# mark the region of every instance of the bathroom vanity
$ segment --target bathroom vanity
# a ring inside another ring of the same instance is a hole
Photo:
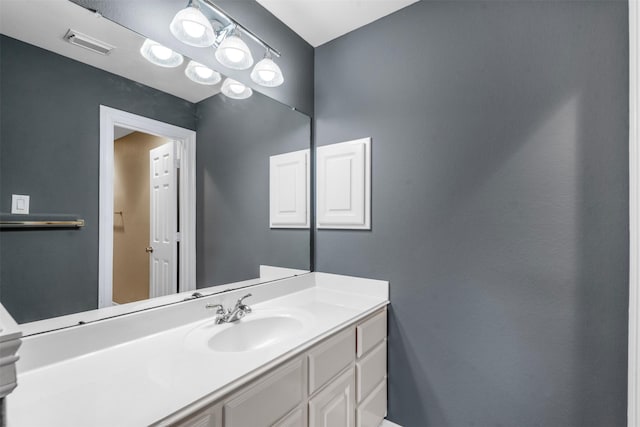
[[[18,387],[7,399],[8,426],[117,426],[164,425],[247,427],[270,426],[378,426],[386,414],[386,306],[388,302],[388,282],[319,273],[309,274],[251,287],[252,296],[243,301],[252,308],[250,313],[235,323],[215,324],[215,313],[206,308],[207,304],[221,304],[227,307],[246,294],[247,289],[239,289],[89,324],[24,338],[18,365]]]

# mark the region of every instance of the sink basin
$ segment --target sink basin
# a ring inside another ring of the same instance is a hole
[[[215,351],[222,352],[240,352],[260,349],[271,345],[281,341],[292,335],[296,335],[302,331],[304,326],[303,322],[296,318],[282,315],[269,317],[243,319],[227,328],[213,335],[208,341],[208,347]]]
[[[217,325],[213,322],[209,322],[194,329],[185,337],[185,343],[189,348],[216,352],[245,352],[259,350],[292,339],[303,333],[310,323],[309,314],[290,310],[270,310],[265,312],[255,311],[235,323]]]

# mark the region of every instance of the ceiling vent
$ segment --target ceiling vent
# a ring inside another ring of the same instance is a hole
[[[82,47],[102,55],[108,55],[115,47],[103,42],[71,29],[69,29],[64,37],[65,40],[74,45]]]

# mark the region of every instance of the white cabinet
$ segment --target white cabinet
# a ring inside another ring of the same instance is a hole
[[[212,405],[184,419],[177,424],[176,427],[222,427],[222,410],[221,405],[218,404]]]
[[[387,331],[387,320],[386,309],[374,315],[357,325],[356,330],[357,342],[356,381],[358,406],[356,412],[357,427],[378,427],[386,415],[387,407],[387,343],[386,339]]]
[[[191,427],[378,427],[385,416],[387,407],[386,308],[345,328],[312,347],[300,352],[268,373],[239,388],[208,406],[195,412],[188,407],[155,425]]]
[[[285,418],[275,424],[274,427],[306,427],[307,423],[306,408],[299,408],[286,416]]]
[[[238,392],[223,404],[224,427],[269,427],[299,405],[305,396],[304,390],[305,378],[302,359],[298,358],[264,378]]]
[[[361,357],[371,350],[387,336],[387,321],[386,310],[371,317],[360,324],[356,327],[357,341],[357,357]]]
[[[356,426],[359,427],[379,427],[386,414],[387,402],[387,388],[386,379],[381,382],[363,402],[359,404],[357,409]]]
[[[308,352],[309,376],[309,393],[312,394],[348,366],[353,364],[355,357],[354,347],[355,339],[354,328],[348,328],[348,329],[335,335],[335,336],[316,346]]]
[[[387,351],[386,340],[382,340],[377,347],[362,358],[356,362],[357,382],[357,401],[361,402],[373,392],[374,388],[385,378],[387,370]]]
[[[313,398],[309,402],[309,427],[355,427],[355,377],[353,368],[350,368],[341,375]]]

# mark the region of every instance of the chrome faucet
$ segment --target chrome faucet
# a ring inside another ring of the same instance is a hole
[[[234,308],[225,310],[222,304],[207,304],[205,307],[208,309],[216,309],[216,318],[215,322],[216,324],[236,322],[252,311],[251,307],[243,303],[243,300],[247,298],[253,296],[250,293],[237,300]]]

